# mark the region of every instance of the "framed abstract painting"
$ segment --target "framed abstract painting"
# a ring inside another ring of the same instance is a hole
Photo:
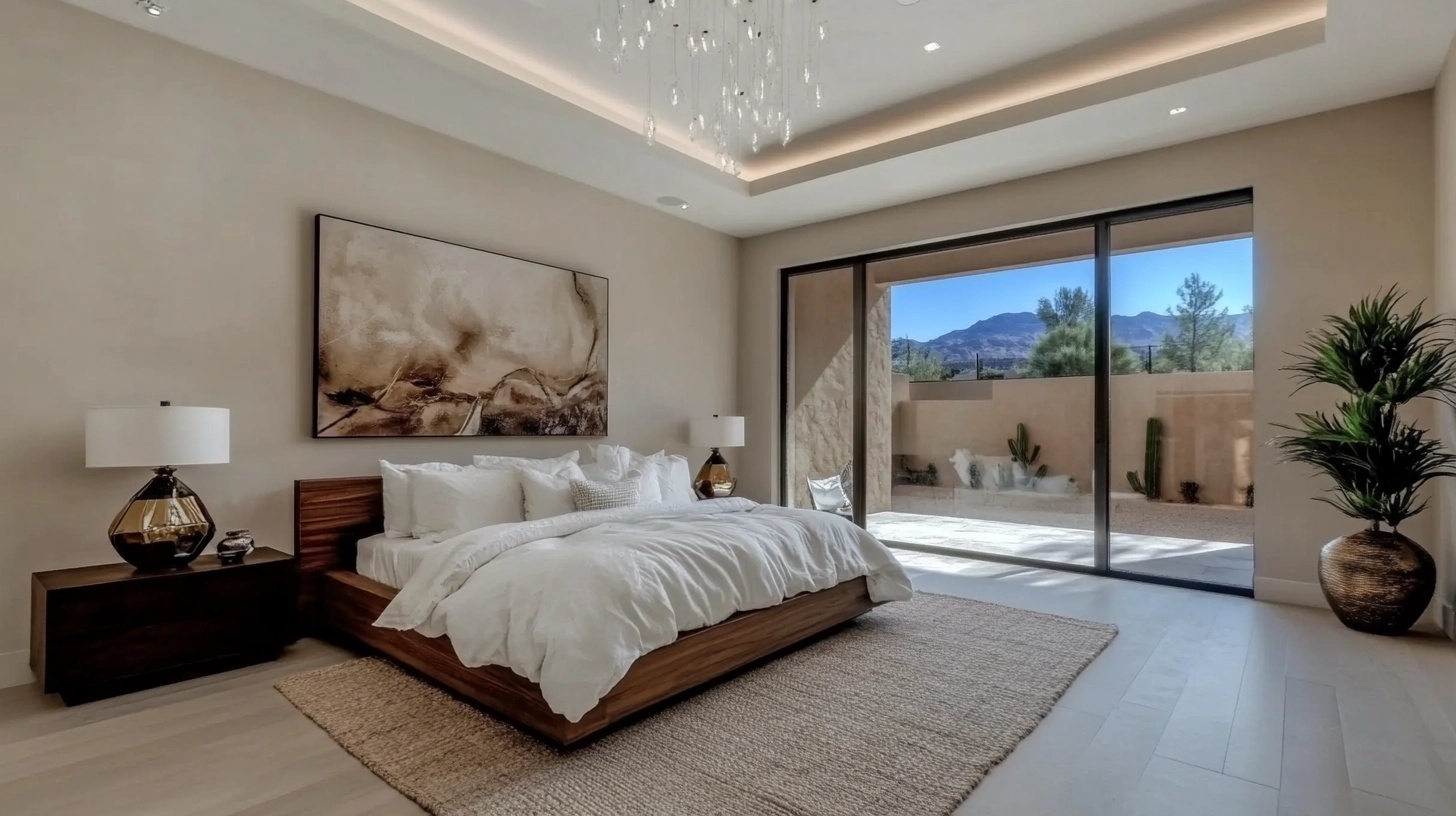
[[[321,214],[316,217],[314,388],[313,436],[320,438],[569,435],[605,436],[608,412],[608,280],[600,277]]]

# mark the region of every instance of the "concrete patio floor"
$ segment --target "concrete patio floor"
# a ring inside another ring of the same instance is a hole
[[[870,533],[889,544],[898,543],[962,550],[970,554],[979,552],[1090,566],[1094,563],[1092,530],[970,518],[941,516],[892,511],[872,514],[866,519]],[[1113,569],[1247,588],[1253,585],[1253,547],[1245,543],[1113,532],[1111,542],[1111,556]]]

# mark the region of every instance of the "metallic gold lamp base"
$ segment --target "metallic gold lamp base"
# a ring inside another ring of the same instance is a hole
[[[200,554],[215,534],[215,524],[197,494],[175,477],[173,467],[155,468],[156,475],[134,496],[115,518],[108,532],[110,542],[124,560],[141,570],[163,570],[187,565]]]
[[[727,463],[717,448],[713,448],[709,457],[701,467],[694,482],[694,488],[697,495],[702,499],[725,498],[730,497],[736,488],[736,479],[732,476]]]

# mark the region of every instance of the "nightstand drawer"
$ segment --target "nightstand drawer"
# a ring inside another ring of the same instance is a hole
[[[245,564],[221,567],[214,559],[199,559],[195,567],[166,573],[140,574],[119,569],[115,577],[96,567],[97,577],[75,570],[38,574],[34,583],[32,663],[47,692],[58,691],[69,701],[104,696],[112,690],[129,690],[206,672],[211,667],[267,660],[295,638],[296,571],[292,558],[272,550],[260,550]]]

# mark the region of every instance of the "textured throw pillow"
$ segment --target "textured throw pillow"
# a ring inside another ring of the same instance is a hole
[[[524,497],[525,519],[530,520],[543,519],[575,512],[577,508],[571,486],[573,480],[585,480],[581,469],[573,463],[559,474],[543,472],[532,469],[523,469],[517,472]]]
[[[473,457],[473,465],[478,468],[499,469],[528,469],[554,473],[559,473],[569,466],[576,466],[580,457],[579,451],[573,450],[561,456],[550,458],[534,458],[488,455],[477,455]]]
[[[654,467],[628,470],[625,474],[618,474],[613,471],[609,471],[598,464],[590,464],[581,467],[581,478],[591,481],[609,483],[634,478],[639,479],[639,502],[643,504],[656,504],[664,501],[660,484],[658,469]]]
[[[582,511],[601,510],[633,506],[640,503],[640,480],[636,478],[628,478],[619,481],[607,482],[597,482],[584,479],[571,480],[570,484],[576,509]]]
[[[464,466],[442,462],[402,465],[380,460],[385,535],[391,538],[407,538],[413,535],[414,516],[412,510],[409,473],[417,471],[443,471],[452,472],[461,470]]]
[[[484,469],[471,467],[452,472],[419,471],[410,474],[415,537],[438,542],[478,528],[499,524],[524,521],[524,503],[520,479],[516,471]]]

